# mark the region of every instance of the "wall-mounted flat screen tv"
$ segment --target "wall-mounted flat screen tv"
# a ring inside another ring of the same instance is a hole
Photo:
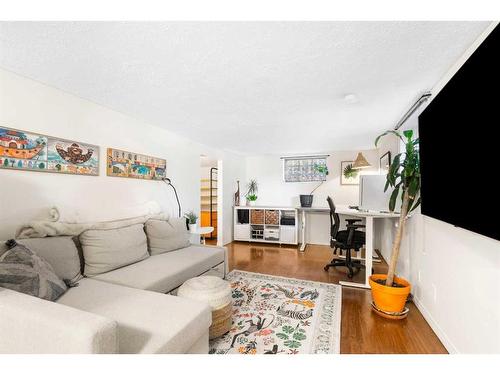
[[[500,220],[498,216],[500,212],[500,26],[497,26],[419,116],[419,126],[421,169],[421,184],[422,214],[500,241]]]

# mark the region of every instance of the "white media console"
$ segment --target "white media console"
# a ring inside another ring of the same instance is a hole
[[[298,245],[298,209],[291,207],[250,206],[236,206],[234,209],[234,230],[233,232],[234,240],[241,241],[260,242]]]

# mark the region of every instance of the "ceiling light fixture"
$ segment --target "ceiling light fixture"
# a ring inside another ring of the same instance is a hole
[[[353,169],[361,169],[371,167],[371,165],[366,159],[361,152],[359,152],[355,161],[353,164]]]

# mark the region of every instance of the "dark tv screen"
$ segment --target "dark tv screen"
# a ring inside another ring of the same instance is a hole
[[[497,26],[419,116],[419,126],[421,169],[421,184],[422,214],[500,241],[500,221],[498,217],[500,210],[500,27]]]

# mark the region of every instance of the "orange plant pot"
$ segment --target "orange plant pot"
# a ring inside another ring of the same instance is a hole
[[[369,281],[371,288],[372,297],[376,307],[388,313],[401,313],[404,309],[407,298],[411,290],[411,284],[406,280],[401,278],[395,277],[394,281],[399,284],[405,287],[391,287],[377,283],[375,280],[386,280],[387,275],[383,274],[374,274],[370,276]]]

